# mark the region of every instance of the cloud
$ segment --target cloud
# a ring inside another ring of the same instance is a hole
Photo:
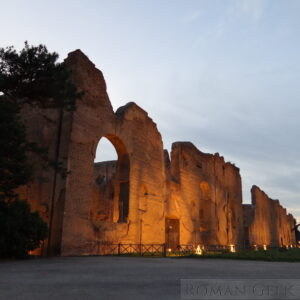
[[[229,13],[232,15],[241,16],[239,15],[248,16],[253,20],[256,21],[260,20],[263,17],[264,13],[266,0],[235,0],[231,6],[229,8]]]

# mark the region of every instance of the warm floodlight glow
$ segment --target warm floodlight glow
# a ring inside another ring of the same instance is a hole
[[[170,248],[168,248],[167,251],[170,252],[173,250]]]
[[[234,252],[232,253],[236,252],[235,245],[230,245],[230,252]]]
[[[204,254],[203,253],[201,248],[199,244],[195,250],[195,254],[200,255]]]
[[[266,252],[267,248],[267,245],[264,244],[263,246],[263,250],[265,250]]]

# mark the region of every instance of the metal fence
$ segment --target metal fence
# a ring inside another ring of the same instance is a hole
[[[146,256],[182,256],[194,254],[211,253],[220,253],[233,252],[244,249],[253,250],[271,250],[269,249],[287,250],[287,247],[275,247],[260,245],[256,245],[249,247],[237,248],[236,245],[206,245],[204,246],[188,244],[182,244],[172,248],[169,248],[167,244],[129,244],[121,243],[115,244],[107,242],[98,242],[98,255],[123,255]]]
[[[114,244],[100,243],[98,246],[98,254],[101,255],[131,255],[152,256],[165,256],[166,254],[166,249],[165,244],[124,244],[120,243],[118,244]]]
[[[197,253],[197,246],[193,245],[177,245],[174,249],[170,248],[165,244],[126,244],[120,243],[116,244],[106,243],[98,243],[98,255],[128,255],[151,256],[164,256],[162,257],[176,255],[180,256],[189,255]],[[230,246],[216,245],[212,245],[210,246],[200,247],[201,251],[210,252],[227,252],[231,250]]]

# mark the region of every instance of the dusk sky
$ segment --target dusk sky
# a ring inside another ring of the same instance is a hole
[[[235,163],[241,170],[245,203],[250,203],[250,189],[253,184],[257,185],[273,199],[278,199],[300,222],[300,141],[299,137],[300,119],[300,1],[268,0],[202,0],[162,1],[148,0],[50,1],[5,1],[1,0],[0,37],[0,47],[13,45],[20,49],[26,39],[31,44],[45,43],[49,50],[59,52],[61,60],[65,58],[68,52],[80,48],[104,74],[110,98],[114,109],[130,101],[134,101],[145,110],[156,123],[164,141],[164,147],[169,150],[173,141],[190,141],[202,151],[212,153],[218,152],[228,161]],[[97,157],[97,161],[115,158],[109,154],[109,147],[105,144]]]

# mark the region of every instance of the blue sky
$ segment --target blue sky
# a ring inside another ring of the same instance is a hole
[[[244,202],[250,202],[250,188],[253,183],[259,186],[271,197],[280,199],[281,203],[300,220],[300,145],[299,136],[300,120],[299,116],[300,108],[300,38],[300,1],[269,0],[213,0],[117,1],[56,1],[11,1],[1,1],[0,46],[14,45],[19,49],[27,39],[31,44],[43,43],[52,51],[57,51],[63,59],[70,51],[80,48],[103,72],[107,83],[109,95],[114,109],[130,101],[134,101],[149,113],[150,117],[156,122],[163,137],[165,147],[169,149],[172,141],[192,141],[201,151],[213,153],[218,152],[241,169],[244,193]],[[96,159],[110,159],[109,147],[104,144]]]

